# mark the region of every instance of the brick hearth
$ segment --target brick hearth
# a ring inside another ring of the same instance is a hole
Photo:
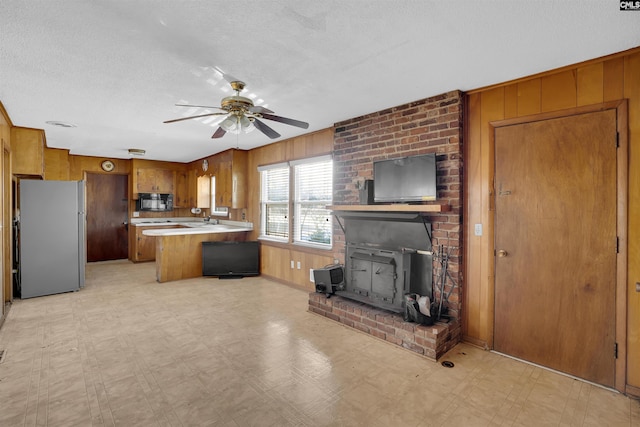
[[[334,295],[328,298],[324,294],[312,292],[309,296],[309,311],[321,315],[345,325],[400,346],[431,359],[436,360],[459,342],[460,326],[457,319],[452,319],[449,323],[437,322],[433,325],[427,326],[404,321],[402,315],[373,307],[369,305]]]

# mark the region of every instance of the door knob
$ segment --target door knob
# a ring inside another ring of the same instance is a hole
[[[507,251],[503,250],[498,250],[497,252],[497,256],[500,257],[506,257],[508,255]]]

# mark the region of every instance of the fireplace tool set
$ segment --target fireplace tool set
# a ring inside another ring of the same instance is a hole
[[[432,307],[432,313],[437,310],[436,320],[440,320],[443,316],[447,317],[448,307],[443,307],[443,303],[446,301],[448,303],[449,298],[454,289],[456,288],[457,284],[448,269],[448,265],[451,254],[452,247],[449,247],[446,252],[443,245],[439,245],[438,251],[434,254],[434,258],[440,263],[440,268],[434,285],[439,289],[439,298],[437,302],[434,300]],[[451,282],[451,286],[447,294],[445,292],[445,288],[447,281],[447,277]]]

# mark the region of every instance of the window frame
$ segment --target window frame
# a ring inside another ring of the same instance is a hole
[[[292,224],[291,243],[294,245],[325,249],[332,249],[333,245],[333,237],[331,215],[329,209],[322,209],[326,214],[328,225],[327,230],[322,230],[328,232],[329,242],[327,243],[310,241],[302,239],[302,227],[300,215],[304,206],[310,206],[317,205],[326,206],[332,204],[333,196],[333,161],[332,156],[319,156],[302,159],[290,162],[293,178],[291,209],[293,213]],[[328,180],[329,184],[329,199],[307,200],[302,200],[299,193],[301,182],[299,175],[299,168],[310,165],[316,165],[329,162],[330,168]]]
[[[289,163],[279,163],[271,165],[257,167],[260,174],[260,233],[258,239],[282,243],[289,243],[291,234],[291,212],[290,208],[291,200],[291,173]],[[286,201],[273,201],[265,200],[265,187],[268,185],[265,181],[265,174],[272,170],[287,170],[287,180]],[[287,223],[286,236],[281,237],[276,235],[271,235],[267,234],[267,218],[266,214],[269,206],[274,206],[286,205],[286,215]]]

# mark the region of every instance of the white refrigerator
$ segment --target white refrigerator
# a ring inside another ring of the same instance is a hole
[[[73,291],[77,291],[84,286],[86,257],[85,226],[85,188],[84,181],[48,181],[21,179],[19,183],[19,288],[21,299]]]

